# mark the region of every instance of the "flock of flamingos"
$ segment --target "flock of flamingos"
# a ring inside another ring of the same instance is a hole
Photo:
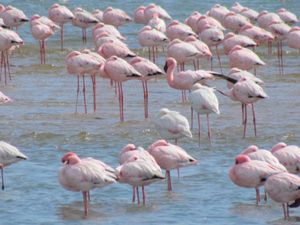
[[[11,6],[0,5],[0,22],[1,82],[7,83],[11,78],[9,56],[17,48],[22,46],[23,42],[16,28],[29,21],[33,37],[39,41],[41,65],[46,63],[46,55],[45,40],[60,30],[62,51],[64,40],[64,25],[69,23],[82,28],[82,42],[87,42],[87,28],[92,28],[96,52],[86,49],[79,51],[73,51],[66,55],[65,60],[67,71],[77,76],[77,89],[76,112],[79,92],[84,94],[84,110],[87,114],[85,78],[90,76],[93,86],[93,110],[96,111],[96,77],[108,78],[119,99],[120,121],[124,122],[123,97],[123,82],[132,79],[140,79],[144,92],[144,116],[148,119],[148,90],[147,81],[158,76],[165,75],[170,87],[182,91],[182,101],[191,103],[191,128],[193,124],[193,112],[197,112],[200,138],[200,115],[207,115],[208,138],[211,139],[209,123],[209,114],[214,113],[219,114],[219,105],[215,90],[241,103],[242,113],[243,136],[245,137],[247,124],[247,107],[251,107],[255,137],[256,133],[254,102],[268,97],[262,88],[263,81],[256,77],[256,67],[266,65],[254,51],[260,46],[268,43],[269,48],[277,43],[279,73],[283,75],[282,42],[286,42],[290,48],[300,49],[300,28],[292,25],[298,22],[297,17],[292,13],[282,8],[275,13],[266,11],[259,12],[236,3],[229,9],[217,3],[206,13],[193,12],[183,23],[173,19],[162,7],[154,4],[139,7],[135,10],[133,19],[121,9],[109,7],[103,12],[97,9],[91,13],[81,8],[76,8],[72,11],[63,5],[53,4],[49,9],[48,17],[35,14],[29,19],[21,10]],[[132,201],[140,204],[139,187],[142,187],[142,201],[145,205],[145,186],[157,181],[167,178],[168,191],[172,190],[170,170],[197,164],[197,160],[177,145],[177,138],[192,137],[188,119],[178,112],[162,107],[153,121],[163,140],[156,141],[146,150],[131,144],[126,145],[119,154],[120,166],[114,169],[99,160],[91,158],[80,158],[76,153],[70,152],[62,157],[63,166],[59,173],[59,182],[65,189],[83,193],[84,213],[87,217],[90,198],[90,190],[117,182],[130,184],[133,188]],[[256,204],[260,203],[259,186],[265,186],[265,201],[269,197],[277,202],[282,203],[285,219],[289,219],[289,208],[300,206],[300,178],[295,174],[300,172],[300,149],[296,146],[289,146],[284,143],[278,143],[269,151],[250,146],[236,157],[236,164],[230,168],[229,177],[237,186],[256,189]],[[125,42],[126,38],[118,31],[118,27],[133,22],[145,25],[137,34],[139,44],[147,50],[148,57],[144,58],[129,49]],[[2,179],[2,189],[4,189],[3,168],[20,160],[28,158],[16,148],[5,142],[0,142],[0,164]],[[223,72],[219,54],[219,46],[223,46],[224,52],[228,57],[231,70],[226,76]],[[207,80],[222,79],[226,80],[229,90],[228,92],[209,87]],[[157,56],[166,51],[167,59],[163,70],[156,65]],[[212,55],[217,55],[220,73],[213,71]],[[210,70],[199,70],[202,59],[211,64]],[[0,92],[0,103],[10,102],[10,98]],[[194,70],[185,70],[186,64],[194,65]],[[175,138],[175,145],[165,141]],[[162,169],[166,170],[166,176],[162,174]],[[253,73],[248,71],[253,69]]]

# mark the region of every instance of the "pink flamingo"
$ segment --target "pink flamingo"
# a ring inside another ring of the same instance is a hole
[[[143,205],[145,205],[146,201],[146,197],[144,187],[145,186],[157,181],[164,179],[161,169],[153,157],[149,154],[149,156],[145,157],[139,157],[141,156],[134,155],[130,158],[123,164],[116,168],[117,173],[118,181],[122,183],[127,183],[133,186],[133,190],[137,187],[141,186],[142,188],[143,200]],[[139,199],[139,195],[137,191],[138,199],[138,204],[140,204]]]
[[[89,192],[91,189],[98,188],[105,186],[109,184],[116,183],[116,177],[114,169],[102,162],[102,161],[91,158],[80,158],[76,153],[70,152],[65,154],[61,160],[64,165],[59,172],[59,183],[66,189],[75,192],[81,191],[83,195],[84,212],[86,217],[88,215],[89,207],[88,208],[89,196]]]
[[[277,53],[279,68],[280,74],[282,75],[284,74],[283,67],[283,55],[282,50],[283,40],[285,40],[287,35],[289,32],[291,28],[290,26],[284,23],[280,23],[276,21],[270,23],[268,29],[274,36],[277,41]]]
[[[222,43],[224,47],[224,50],[225,54],[229,54],[230,51],[237,45],[239,45],[243,47],[250,48],[255,48],[257,45],[255,41],[254,41],[250,38],[246,36],[232,33],[233,32],[230,32],[226,34]]]
[[[102,11],[99,9],[95,9],[92,11],[92,14],[99,22],[103,22],[103,11]]]
[[[134,12],[134,19],[133,19],[135,23],[142,24],[147,24],[147,21],[145,17],[144,12],[146,7],[142,5],[138,7]]]
[[[267,193],[271,198],[272,199],[277,202],[282,203],[283,211],[284,215],[284,219],[289,219],[289,207],[294,208],[294,207],[298,207],[300,204],[300,189],[299,191],[300,184],[300,178],[296,175],[285,172],[281,173],[275,174],[269,177],[265,183],[265,189]],[[295,202],[289,205],[290,201],[295,201]]]
[[[6,26],[7,26],[12,29],[14,27],[16,27],[16,31],[18,27],[24,23],[29,21],[29,20],[26,16],[23,11],[12,6],[6,6],[1,11],[0,17],[2,18]],[[3,5],[2,6],[3,8]]]
[[[239,69],[247,70],[254,69],[254,74],[256,74],[256,67],[259,66],[263,66],[266,64],[259,58],[260,57],[251,50],[243,47],[239,45],[236,45],[235,47],[231,49],[228,55],[229,57],[229,63],[231,68],[234,67],[241,68]]]
[[[149,20],[147,25],[148,25],[155,29],[164,33],[166,32],[166,25],[165,21],[158,17],[160,16],[157,14],[153,14],[153,15],[152,19]]]
[[[224,37],[223,31],[218,28],[208,24],[204,27],[206,28],[199,34],[200,39],[210,47],[210,48],[214,46],[216,47],[216,51],[221,71],[222,73],[222,65],[218,49],[218,45],[223,41]],[[212,69],[212,61],[211,62],[211,71]],[[210,59],[212,60],[212,58]]]
[[[48,12],[49,18],[60,26],[61,30],[60,34],[61,44],[61,50],[63,50],[64,38],[64,24],[69,23],[71,23],[74,18],[74,14],[65,6],[55,3],[49,8]]]
[[[220,22],[213,17],[205,15],[203,15],[199,17],[197,23],[197,27],[196,32],[199,34],[203,32],[203,31],[209,27],[213,27],[217,28],[222,31],[226,30],[225,29]]]
[[[38,40],[39,41],[40,49],[40,56],[41,64],[45,64],[46,63],[46,59],[45,40],[54,34],[54,29],[59,27],[53,23],[51,20],[46,17],[42,17],[36,14],[33,16],[32,16],[30,20],[31,32],[34,38]]]
[[[127,47],[127,45],[119,39],[116,37],[104,31],[99,34],[94,38],[94,42],[96,46],[95,49],[99,49],[99,47],[105,43],[110,42],[112,41],[118,45],[122,45]]]
[[[200,64],[199,59],[202,58],[208,58],[206,59],[210,61],[212,56],[212,54],[207,44],[198,39],[194,36],[188,36],[184,41],[189,43],[193,45],[198,51],[199,49],[200,54],[194,61],[194,67],[195,69],[199,69],[200,68]]]
[[[9,59],[9,55],[8,53],[13,47],[18,46],[23,44],[23,41],[17,33],[11,30],[0,28],[0,41],[1,61],[0,72],[2,75],[2,67],[4,70],[4,74],[5,84],[7,84],[7,74],[9,77],[9,79],[11,79],[10,66]],[[1,77],[0,75],[0,79],[1,81]]]
[[[258,45],[268,42],[269,43],[273,41],[274,39],[274,37],[270,32],[263,29],[259,27],[249,24],[247,24],[240,29],[239,34],[247,36],[255,41],[257,44]]]
[[[236,80],[240,80],[240,79],[244,78],[252,80],[257,84],[261,86],[262,85],[264,84],[263,80],[260,79],[253,74],[245,70],[242,70],[238,68],[234,67],[230,69],[227,76]],[[234,85],[234,83],[228,81],[227,84],[228,89],[231,89]]]
[[[250,21],[254,22],[256,21],[259,14],[258,12],[250,8],[244,7],[240,12],[240,14],[244,16],[250,20]]]
[[[175,39],[179,39],[183,41],[183,40],[189,36],[197,36],[197,34],[193,31],[191,27],[187,25],[176,20],[174,20],[170,23],[169,23],[166,29],[166,34],[167,36],[171,41]]]
[[[171,144],[164,140],[158,140],[149,146],[148,151],[155,159],[157,163],[161,168],[166,170],[166,174],[168,181],[168,191],[172,191],[172,185],[170,171],[172,169],[178,169],[182,167],[188,167],[186,166],[196,165],[198,161],[187,153],[184,149],[176,145]]]
[[[152,60],[155,64],[156,58],[156,49],[158,46],[162,46],[166,44],[168,41],[168,39],[165,34],[160,31],[157,30],[152,28],[149,26],[144,26],[138,33],[138,38],[139,44],[143,47],[148,47],[148,56],[150,61],[151,59],[151,49],[152,51]]]
[[[230,11],[226,7],[219,4],[216,4],[209,10],[208,15],[214,18],[220,22],[222,22],[226,14],[228,14]]]
[[[95,40],[97,36],[104,33],[104,32],[116,37],[117,38],[123,41],[123,40],[127,39],[121,35],[121,34],[114,26],[105,24],[100,22],[98,23],[93,28],[93,36],[94,40]]]
[[[239,2],[236,2],[232,5],[231,10],[234,11],[235,13],[239,13],[244,9],[244,5],[243,7]]]
[[[26,160],[27,158],[24,154],[20,152],[17,148],[3,141],[0,141],[0,164],[2,183],[2,189],[3,191],[5,187],[4,182],[3,171],[5,166],[6,167],[21,160]]]
[[[6,26],[2,18],[0,18],[0,27],[4,28],[8,28],[10,27]],[[1,15],[1,11],[0,13]]]
[[[97,51],[98,53],[99,54],[106,59],[110,58],[111,56],[115,56],[126,59],[135,57],[137,55],[129,49],[126,45],[120,45],[116,42],[113,40],[111,40],[103,44],[99,47]]]
[[[126,23],[132,22],[132,20],[127,13],[126,14],[123,10],[110,7],[108,7],[103,13],[103,21],[105,24],[109,24],[114,26],[117,28],[120,26],[125,24]]]
[[[287,41],[288,47],[298,49],[300,49],[300,27],[294,26],[296,27],[292,27],[288,33],[286,37]]]
[[[298,146],[294,145],[288,145],[282,142],[280,142],[273,146],[271,150],[272,154],[278,159],[281,164],[282,164],[287,168],[288,172],[295,174],[300,173],[300,149]]]
[[[138,148],[133,144],[127,144],[121,151],[119,154],[119,164],[122,165],[128,162],[128,161],[132,161],[133,156],[134,157],[138,157],[141,159],[153,161],[155,159],[146,151],[142,147],[138,147]],[[138,186],[133,186],[133,192],[132,201],[134,204],[136,196],[137,194],[137,201],[139,205],[140,203]]]
[[[192,138],[192,132],[191,134],[189,123],[186,117],[185,117],[178,112],[176,111],[172,111],[166,108],[161,108],[163,109],[160,109],[158,114],[154,117],[153,122],[157,131],[158,131],[161,137],[165,139],[175,139],[175,144],[177,144],[178,137],[179,138],[185,137]]]
[[[241,154],[242,155],[238,155],[235,159],[235,165],[230,168],[229,172],[229,176],[232,182],[238,186],[248,188],[255,188],[256,192],[256,204],[258,205],[260,201],[260,198],[259,187],[263,185],[267,178],[273,174],[279,173],[284,171],[277,168],[266,162],[257,160],[251,160],[249,156]]]
[[[131,65],[142,75],[140,79],[141,79],[142,84],[143,88],[144,100],[144,113],[145,119],[148,118],[148,86],[147,81],[150,79],[155,77],[159,75],[163,75],[165,74],[157,65],[146,59],[141,57],[134,57],[130,62]]]
[[[241,14],[237,14],[233,12],[230,12],[224,16],[223,20],[223,24],[225,28],[229,29],[234,32],[236,33],[245,25],[249,23],[248,19],[242,15]]]
[[[295,24],[295,23],[299,22],[299,21],[296,15],[293,13],[289,11],[284,8],[279,8],[281,9],[277,10],[277,13],[282,20],[286,23],[290,25]]]
[[[198,19],[202,16],[201,15],[198,11],[194,11],[190,16],[186,18],[184,23],[189,26],[191,27],[194,32],[197,32],[197,23]]]
[[[123,104],[124,106],[123,99],[123,88],[122,83],[130,79],[134,78],[138,78],[142,76],[139,72],[135,70],[133,66],[132,66],[124,60],[123,59],[116,56],[111,56],[101,67],[101,73],[103,77],[109,78],[117,83],[118,89],[119,102],[120,120],[122,122],[124,122],[124,113]]]
[[[149,21],[153,16],[153,14],[158,14],[160,18],[164,19],[165,20],[170,20],[172,19],[170,15],[169,15],[167,11],[160,6],[158,5],[154,5],[156,4],[152,3],[150,4],[145,8],[144,13],[146,21]]]
[[[67,55],[65,59],[68,72],[71,74],[76,74],[77,76],[77,87],[76,108],[76,114],[77,112],[77,107],[80,84],[79,81],[81,75],[83,79],[83,92],[85,113],[87,113],[86,98],[85,76],[85,74],[95,74],[95,71],[99,70],[100,66],[104,64],[103,61],[105,60],[99,60],[99,57],[97,58],[91,54],[78,52],[79,51],[72,51]],[[93,85],[94,95],[95,96],[95,86],[93,81]],[[94,110],[95,108],[95,97],[94,98]]]
[[[82,40],[84,44],[87,42],[87,37],[86,30],[87,28],[97,24],[99,22],[97,18],[87,11],[81,8],[77,7],[78,8],[75,8],[73,12],[74,16],[72,23],[73,25],[82,28]]]
[[[190,70],[185,71],[181,71],[176,74],[174,74],[175,70],[177,66],[177,62],[174,58],[170,57],[169,57],[166,62],[164,68],[164,69],[167,74],[167,81],[170,87],[175,89],[184,91],[186,90],[190,90],[195,83],[200,82],[205,83],[206,80],[210,79],[214,79],[214,75],[213,77],[214,72],[211,71],[199,70],[194,71]],[[183,103],[186,99],[186,95],[185,97],[184,92],[182,92],[182,99]]]
[[[200,121],[200,115],[206,114],[207,120],[207,122],[208,138],[211,145],[211,131],[209,123],[209,114],[213,113],[220,114],[219,107],[219,103],[217,97],[214,92],[214,89],[197,83],[193,85],[192,90],[189,95],[189,101],[191,105],[191,110],[195,110],[197,112],[198,116],[198,126],[199,130],[198,134],[199,140],[199,146],[200,144],[200,128],[201,130]],[[191,118],[191,120],[191,125],[193,122]]]

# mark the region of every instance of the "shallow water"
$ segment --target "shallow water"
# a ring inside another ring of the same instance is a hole
[[[197,129],[193,130],[194,140],[181,139],[179,144],[201,162],[196,166],[182,169],[180,179],[173,173],[173,192],[167,193],[165,182],[156,183],[146,188],[148,200],[146,206],[131,205],[131,186],[116,184],[100,189],[92,191],[91,211],[88,219],[83,218],[82,199],[81,194],[64,190],[58,183],[57,174],[61,165],[60,158],[68,151],[73,151],[82,156],[92,156],[116,167],[118,154],[121,148],[129,142],[145,148],[160,137],[151,122],[151,118],[160,108],[165,107],[176,110],[189,117],[190,113],[189,104],[180,104],[180,92],[170,89],[163,78],[149,82],[149,90],[150,120],[143,119],[143,100],[141,84],[137,81],[129,81],[124,84],[125,97],[125,123],[119,123],[118,99],[106,80],[97,79],[97,113],[92,113],[91,87],[88,87],[88,114],[83,114],[82,95],[79,101],[79,113],[75,115],[76,78],[67,74],[64,63],[64,57],[70,51],[84,48],[81,42],[81,31],[67,24],[64,53],[59,50],[59,35],[50,38],[46,43],[47,53],[47,65],[39,65],[38,44],[31,36],[28,23],[18,30],[26,44],[11,58],[13,78],[6,87],[0,83],[1,91],[14,99],[12,103],[0,107],[0,139],[15,145],[28,156],[29,160],[15,164],[5,170],[6,191],[0,191],[0,224],[132,224],[277,224],[292,224],[298,222],[300,217],[299,209],[291,209],[291,222],[282,221],[282,206],[271,201],[260,206],[255,205],[255,192],[251,189],[243,189],[233,185],[227,175],[236,155],[249,145],[255,144],[262,148],[269,149],[279,141],[299,145],[299,137],[300,84],[299,79],[300,65],[298,52],[285,46],[284,51],[285,75],[281,77],[278,73],[275,48],[272,56],[268,56],[266,47],[261,47],[257,50],[268,66],[258,69],[258,74],[265,82],[264,88],[270,97],[256,104],[258,137],[254,137],[250,122],[246,139],[242,139],[240,105],[220,95],[219,97],[221,116],[211,116],[212,138],[212,145],[209,145],[205,132],[206,126],[202,127],[201,146],[198,146]],[[197,10],[203,13],[217,2],[173,1],[154,1],[168,10],[171,16],[182,21],[193,11]],[[138,1],[101,1],[91,0],[86,3],[80,1],[62,1],[70,8],[81,6],[89,10],[97,7],[103,9],[110,5],[121,8],[131,14],[138,5],[150,3]],[[240,1],[241,4],[258,10],[267,9],[272,12],[283,6],[299,15],[299,1]],[[35,13],[46,16],[48,7],[55,1],[22,0],[24,1],[1,1],[5,5],[10,4],[22,9],[29,17]],[[137,51],[139,47],[135,38],[140,25],[130,24],[120,28],[121,32],[128,38],[127,43]],[[226,87],[223,82],[217,81],[211,84],[221,89]],[[219,1],[222,5],[230,7],[234,1]],[[87,47],[92,48],[91,31],[89,34]],[[228,60],[222,55],[222,61],[228,71]],[[163,65],[166,56],[160,55],[159,66]],[[208,68],[207,62],[203,62],[203,67]]]

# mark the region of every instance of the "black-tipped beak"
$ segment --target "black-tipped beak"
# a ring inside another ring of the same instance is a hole
[[[3,25],[0,27],[7,29],[9,29],[9,27],[5,25]]]
[[[167,72],[168,67],[167,62],[166,62],[164,66],[164,71]]]
[[[29,19],[28,19],[22,18],[24,19],[20,19],[20,22],[29,22]]]

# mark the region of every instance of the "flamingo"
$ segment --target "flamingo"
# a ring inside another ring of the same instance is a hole
[[[59,28],[56,24],[46,17],[42,17],[36,14],[32,16],[30,20],[31,32],[34,38],[38,40],[39,41],[40,49],[40,56],[41,64],[45,64],[46,63],[45,46],[45,40],[54,34],[55,30],[53,29],[58,28]]]
[[[244,16],[250,20],[250,21],[254,22],[256,21],[259,14],[258,12],[250,8],[246,7],[244,7],[240,12],[240,14]]]
[[[300,178],[296,175],[285,172],[281,173],[275,174],[269,177],[265,183],[265,189],[267,193],[271,198],[272,199],[277,202],[282,203],[283,211],[285,220],[289,219],[289,207],[291,208],[298,207],[300,202]],[[294,203],[290,204],[288,203],[292,201],[296,201]]]
[[[103,22],[103,11],[102,11],[99,9],[95,9],[92,11],[92,14],[99,22]]]
[[[219,4],[215,4],[209,11],[208,15],[214,18],[220,22],[222,22],[226,14],[228,14],[230,12],[229,9],[224,6],[223,6]]]
[[[197,12],[199,11],[195,11],[187,18],[186,18],[184,23],[187,25],[191,27],[194,32],[197,32],[197,22],[200,17],[201,17],[201,13]]]
[[[164,19],[165,20],[170,20],[172,19],[170,15],[169,15],[167,11],[160,6],[158,5],[154,5],[156,4],[152,3],[150,4],[145,8],[144,13],[144,14],[146,21],[149,21],[153,16],[153,14],[158,14],[160,18]]]
[[[231,68],[234,67],[241,68],[239,69],[247,70],[254,69],[254,74],[256,74],[256,67],[259,66],[263,66],[266,64],[259,58],[260,57],[251,50],[243,47],[239,45],[237,45],[231,49],[228,55],[229,57],[229,63]]]
[[[8,166],[21,160],[26,160],[27,158],[27,156],[26,156],[22,153],[15,147],[3,141],[0,141],[0,164],[2,183],[2,189],[3,191],[5,187],[4,182],[4,178],[3,174],[4,172],[4,168]]]
[[[178,169],[182,167],[186,167],[188,166],[195,165],[199,162],[198,161],[187,153],[184,149],[176,145],[171,144],[164,140],[158,140],[149,146],[148,151],[155,159],[157,163],[161,168],[166,170],[166,174],[168,181],[168,191],[172,191],[172,184],[171,180],[170,171],[172,169]]]
[[[168,41],[168,39],[166,35],[160,31],[157,30],[152,28],[149,26],[144,26],[138,33],[138,38],[139,44],[143,47],[148,47],[148,52],[149,52],[148,56],[150,61],[151,59],[151,48],[152,50],[152,60],[155,64],[156,58],[156,49],[158,46],[162,46],[166,44]]]
[[[296,174],[300,173],[300,149],[298,146],[294,145],[287,145],[286,143],[280,142],[278,143],[272,147],[271,151],[274,156],[279,160],[279,162],[287,168],[288,172],[295,174]]]
[[[120,26],[125,24],[126,23],[132,22],[132,20],[127,13],[126,14],[123,10],[110,7],[108,7],[103,13],[103,21],[105,24],[109,24],[114,26],[117,28]]]
[[[281,9],[277,10],[277,13],[282,20],[286,23],[290,25],[295,24],[295,23],[299,22],[299,21],[296,15],[293,13],[289,11],[284,8],[279,8]]]
[[[300,27],[294,26],[296,27],[292,27],[286,36],[288,47],[298,49],[300,49]]]
[[[167,36],[171,41],[175,39],[179,39],[183,41],[183,40],[189,36],[197,36],[197,34],[193,31],[191,27],[187,25],[176,20],[174,20],[170,23],[169,23],[166,29],[166,34]]]
[[[2,68],[4,69],[5,83],[6,85],[7,83],[7,74],[9,77],[9,79],[11,79],[10,66],[8,51],[12,49],[12,47],[22,45],[23,43],[23,41],[17,33],[11,30],[7,29],[0,28],[0,41],[1,61],[1,67],[0,65],[1,70],[0,70],[2,74]],[[1,81],[1,76],[0,79]]]
[[[147,21],[145,17],[144,12],[146,7],[142,5],[138,7],[134,12],[134,19],[133,19],[135,23],[142,24],[147,24]]]
[[[200,34],[206,29],[209,27],[213,27],[217,28],[222,31],[226,30],[225,29],[220,22],[213,17],[205,15],[203,15],[198,18],[197,25],[196,33]]]
[[[240,14],[237,14],[233,12],[229,12],[224,16],[223,21],[222,21],[225,28],[229,29],[234,32],[236,33],[245,25],[249,23],[249,20],[244,16]]]
[[[99,55],[100,55],[106,59],[110,58],[112,56],[116,56],[125,59],[131,59],[137,55],[129,49],[126,45],[122,44],[118,44],[118,41],[110,40],[105,43],[104,43],[99,47],[97,51]]]
[[[148,25],[155,29],[164,33],[166,32],[166,25],[165,21],[158,17],[160,16],[157,14],[153,14],[153,15],[152,19],[149,20],[147,25]]]
[[[64,165],[59,172],[59,183],[66,189],[75,192],[81,191],[83,195],[84,213],[87,217],[89,209],[88,204],[89,192],[91,189],[98,188],[114,183],[116,183],[117,178],[115,174],[115,170],[101,161],[90,157],[86,158],[80,158],[75,152],[69,152],[63,156],[61,160]]]
[[[197,83],[193,85],[192,90],[189,95],[189,101],[191,105],[191,109],[196,111],[198,115],[198,126],[199,130],[198,134],[199,140],[199,146],[200,144],[200,128],[201,130],[200,121],[200,115],[202,114],[206,114],[207,119],[207,123],[208,137],[210,144],[211,142],[211,131],[209,123],[209,114],[213,113],[220,114],[219,107],[219,103],[217,98],[214,92],[214,89]],[[192,124],[192,119],[191,122]]]
[[[114,26],[105,24],[100,22],[98,22],[93,28],[93,36],[94,40],[95,40],[97,36],[104,33],[105,32],[123,41],[123,40],[127,39],[121,35],[121,34]]]
[[[122,83],[130,79],[134,78],[138,78],[142,76],[136,69],[124,60],[123,59],[116,56],[111,56],[101,67],[101,73],[103,77],[108,78],[109,78],[114,81],[117,82],[118,88],[119,103],[120,119],[121,122],[124,122],[123,95],[123,88]]]
[[[214,79],[214,76],[212,76],[216,73],[212,71],[198,70],[194,71],[190,70],[185,71],[181,71],[174,75],[177,64],[177,62],[174,58],[170,57],[166,60],[166,62],[164,68],[164,69],[167,74],[167,79],[168,85],[172,88],[179,90],[185,91],[186,90],[190,90],[195,83],[200,82],[204,83],[208,80],[210,79]],[[187,99],[186,98],[183,91],[182,94],[182,100],[183,102]]]
[[[3,104],[8,103],[12,101],[12,99],[4,94],[0,91],[0,104]]]
[[[146,59],[141,57],[134,57],[130,62],[131,65],[142,75],[140,79],[141,79],[142,84],[143,88],[144,100],[144,113],[145,119],[148,118],[148,80],[159,75],[163,75],[165,74],[157,65]]]
[[[239,2],[236,2],[232,5],[231,10],[234,11],[235,13],[239,13],[244,9],[244,5],[243,7]]]
[[[64,38],[64,25],[67,23],[71,23],[74,18],[75,18],[74,15],[66,6],[60,5],[57,3],[55,3],[49,8],[48,13],[50,19],[56,23],[59,24],[60,28],[61,50],[61,51],[63,50]]]
[[[0,16],[3,20],[5,25],[12,29],[14,27],[16,27],[16,31],[18,27],[24,23],[29,21],[29,20],[22,10],[19,9],[9,5],[8,7],[7,5],[1,13]]]
[[[246,48],[255,48],[257,45],[255,41],[248,37],[243,35],[235,34],[231,32],[230,32],[225,35],[225,36],[222,43],[224,47],[224,50],[225,54],[229,54],[230,51],[237,45],[239,45]]]
[[[134,155],[130,158],[124,163],[118,167],[116,169],[117,173],[118,181],[122,183],[127,183],[134,187],[133,188],[141,186],[142,187],[143,201],[143,205],[147,204],[146,203],[146,197],[144,187],[145,186],[157,181],[164,179],[161,169],[153,157],[149,154],[150,155],[146,157],[142,157],[135,155]],[[139,194],[138,197],[138,204],[140,204],[139,199]]]
[[[74,17],[72,23],[73,25],[82,28],[82,40],[84,44],[87,42],[87,37],[86,30],[87,28],[97,24],[99,22],[97,18],[89,12],[79,7],[78,7],[73,10]]]
[[[134,157],[138,157],[141,159],[153,161],[153,157],[147,152],[149,151],[145,151],[145,149],[141,147],[137,147],[133,144],[126,144],[128,145],[124,146],[119,154],[119,164],[122,165],[133,159],[130,158]],[[137,194],[137,201],[139,205],[140,203],[138,186],[133,186],[133,192],[132,201],[134,204],[136,196]]]
[[[122,41],[113,35],[108,33],[105,31],[103,32],[102,32],[95,37],[94,40],[95,45],[95,49],[99,49],[104,43],[110,42],[112,41],[118,45],[122,45],[127,47],[128,49],[128,46]]]
[[[185,137],[192,138],[192,132],[191,134],[189,123],[186,117],[185,117],[178,112],[176,111],[172,111],[166,108],[161,108],[158,114],[151,120],[154,124],[156,129],[159,133],[162,138],[167,139],[175,139],[175,144],[177,144],[178,137],[179,138]]]
[[[235,161],[235,165],[230,168],[229,173],[229,177],[233,183],[237,185],[238,186],[248,188],[255,188],[256,192],[256,204],[258,205],[260,201],[260,198],[259,187],[262,186],[269,176],[273,175],[274,174],[283,172],[283,171],[277,168],[266,162],[257,160],[251,160],[249,156],[241,154],[241,155],[236,156]]]
[[[0,18],[0,27],[4,28],[8,28],[10,27],[6,26],[2,18]],[[0,13],[1,13],[1,12],[0,11]]]

